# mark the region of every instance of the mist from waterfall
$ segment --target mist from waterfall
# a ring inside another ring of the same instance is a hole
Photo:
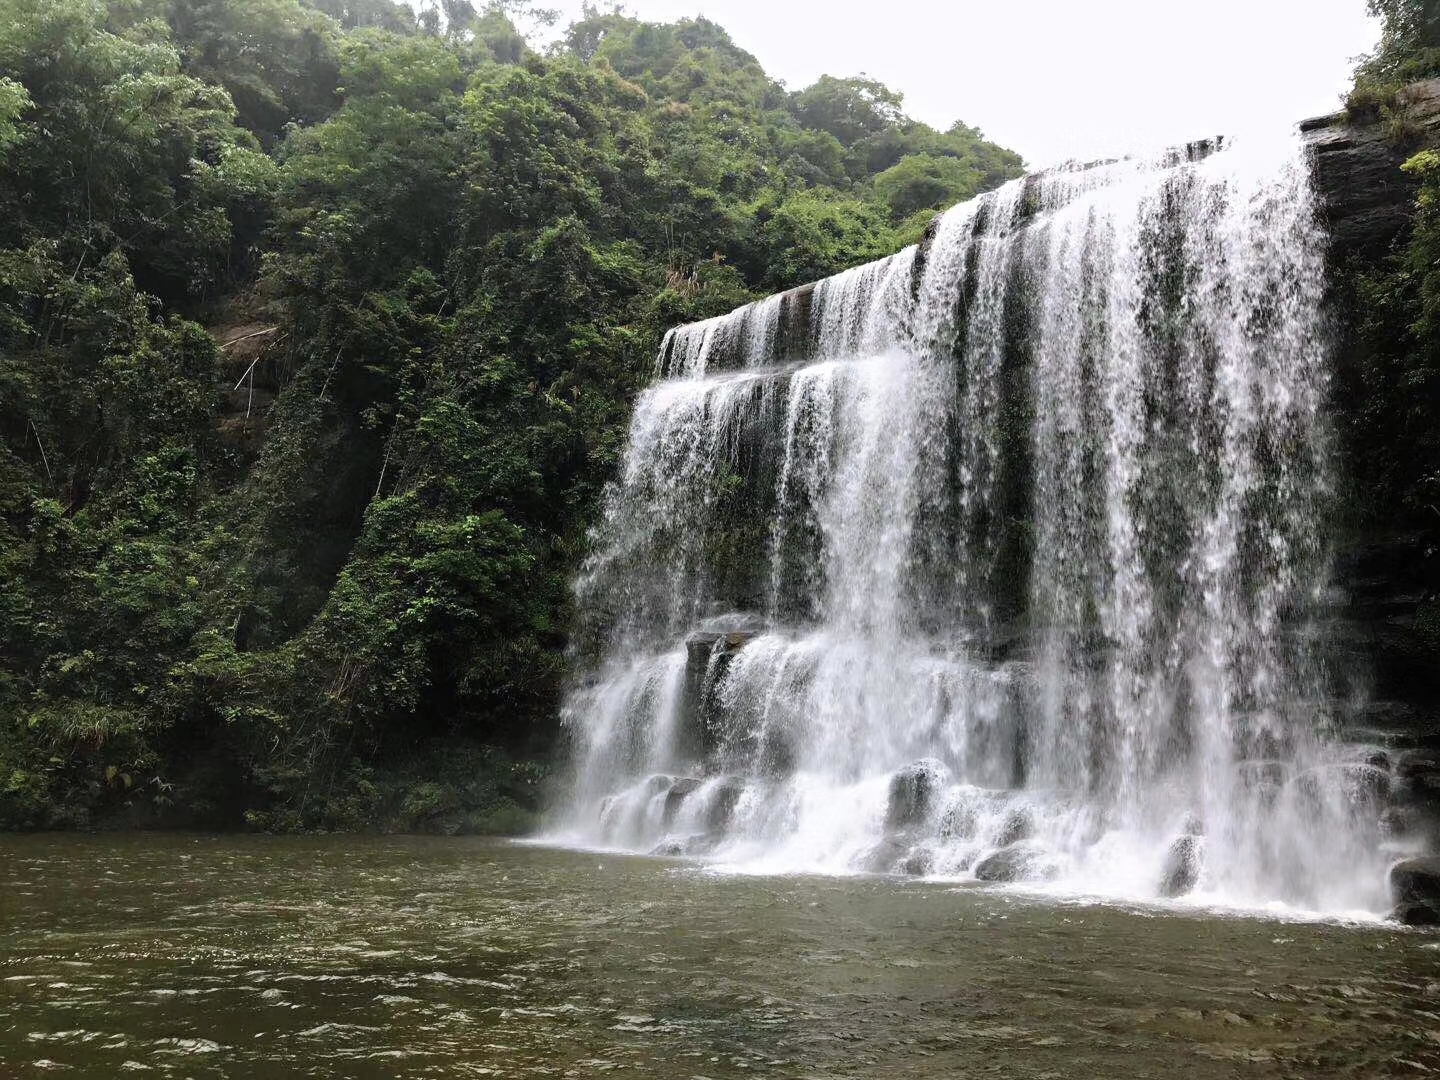
[[[1324,238],[1316,222],[1303,147],[1287,141],[1266,147],[1198,147],[1152,159],[1056,170],[1014,182],[946,212],[916,248],[668,335],[633,417],[627,453],[578,584],[581,668],[563,716],[575,749],[573,786],[555,821],[554,838],[769,871],[868,871],[1014,882],[1069,893],[1349,911],[1385,905],[1377,771],[1338,739],[1316,610],[1328,592],[1326,525],[1333,494],[1324,315]]]

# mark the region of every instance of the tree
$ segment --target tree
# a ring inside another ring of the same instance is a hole
[[[762,204],[757,213],[760,240],[769,270],[771,287],[781,289],[889,254],[895,247],[883,213],[872,204],[819,191],[798,191],[773,204]]]
[[[236,107],[237,122],[257,135],[266,146],[273,145],[289,122],[313,123],[324,119],[337,108],[339,30],[331,19],[295,0],[171,0],[166,15],[188,74],[225,88]]]
[[[0,79],[0,154],[22,137],[18,121],[20,116],[32,103],[24,86],[7,77]]]
[[[1433,75],[1440,71],[1440,3],[1435,0],[1366,0],[1370,15],[1381,20],[1381,37],[1374,53],[1362,63],[1358,73],[1357,83],[1386,83],[1396,85]]]
[[[890,210],[893,221],[898,221],[926,209],[942,209],[966,199],[980,190],[984,179],[978,170],[956,158],[914,153],[903,158],[895,165],[876,176],[874,180],[876,194]]]
[[[56,238],[62,258],[79,271],[113,249],[122,251],[145,289],[173,302],[196,297],[224,281],[233,238],[231,213],[264,194],[273,171],[252,138],[234,124],[234,109],[225,91],[183,74],[178,53],[147,24],[121,35],[105,29],[106,13],[100,3],[81,0],[0,0],[0,68],[31,100],[15,126],[14,147],[0,165],[0,245],[21,246],[40,236]]]
[[[793,96],[790,109],[804,126],[828,132],[848,148],[867,136],[873,136],[902,121],[902,96],[877,81],[862,76],[842,79],[826,75],[820,78],[816,83]]]
[[[899,96],[870,80],[826,80],[791,96],[716,24],[700,18],[663,26],[592,8],[547,55],[532,51],[520,30],[545,14],[528,2],[448,2],[414,11],[384,0],[0,0],[0,575],[0,826],[78,825],[108,819],[292,829],[442,823],[446,829],[524,822],[542,756],[554,741],[566,663],[572,579],[625,441],[629,413],[664,329],[896,250],[917,222],[897,220],[1014,176],[1019,159],[960,125],[943,135],[902,116]]]

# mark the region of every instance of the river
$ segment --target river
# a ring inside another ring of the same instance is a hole
[[[474,839],[209,837],[182,835],[0,836],[0,1076],[259,1078],[318,1077],[956,1077],[1403,1077],[1440,1069],[1440,937],[1384,925],[1286,921],[1183,910],[1062,902],[1011,891],[872,877],[730,876],[672,860],[577,852]]]

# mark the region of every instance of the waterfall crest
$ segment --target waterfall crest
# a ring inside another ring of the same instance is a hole
[[[634,414],[627,453],[577,586],[586,672],[564,705],[576,775],[557,835],[576,842],[695,856],[772,870],[874,871],[1026,882],[1068,892],[1288,903],[1314,910],[1379,909],[1384,903],[1378,770],[1335,740],[1312,614],[1329,587],[1324,523],[1333,492],[1322,297],[1325,240],[1316,224],[1305,154],[1297,142],[1271,151],[1213,147],[1029,176],[946,212],[916,248],[669,334]]]

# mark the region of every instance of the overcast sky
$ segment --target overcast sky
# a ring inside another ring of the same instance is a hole
[[[1347,86],[1354,58],[1372,47],[1378,34],[1362,0],[927,0],[626,0],[628,13],[661,22],[701,13],[725,27],[740,46],[755,54],[769,73],[797,90],[824,74],[847,76],[863,72],[903,92],[908,113],[941,129],[961,118],[1039,167],[1067,157],[1093,158],[1131,150],[1154,149],[1216,134],[1240,134],[1254,126],[1285,125],[1335,109]],[[548,0],[570,20],[579,12],[581,0]]]

